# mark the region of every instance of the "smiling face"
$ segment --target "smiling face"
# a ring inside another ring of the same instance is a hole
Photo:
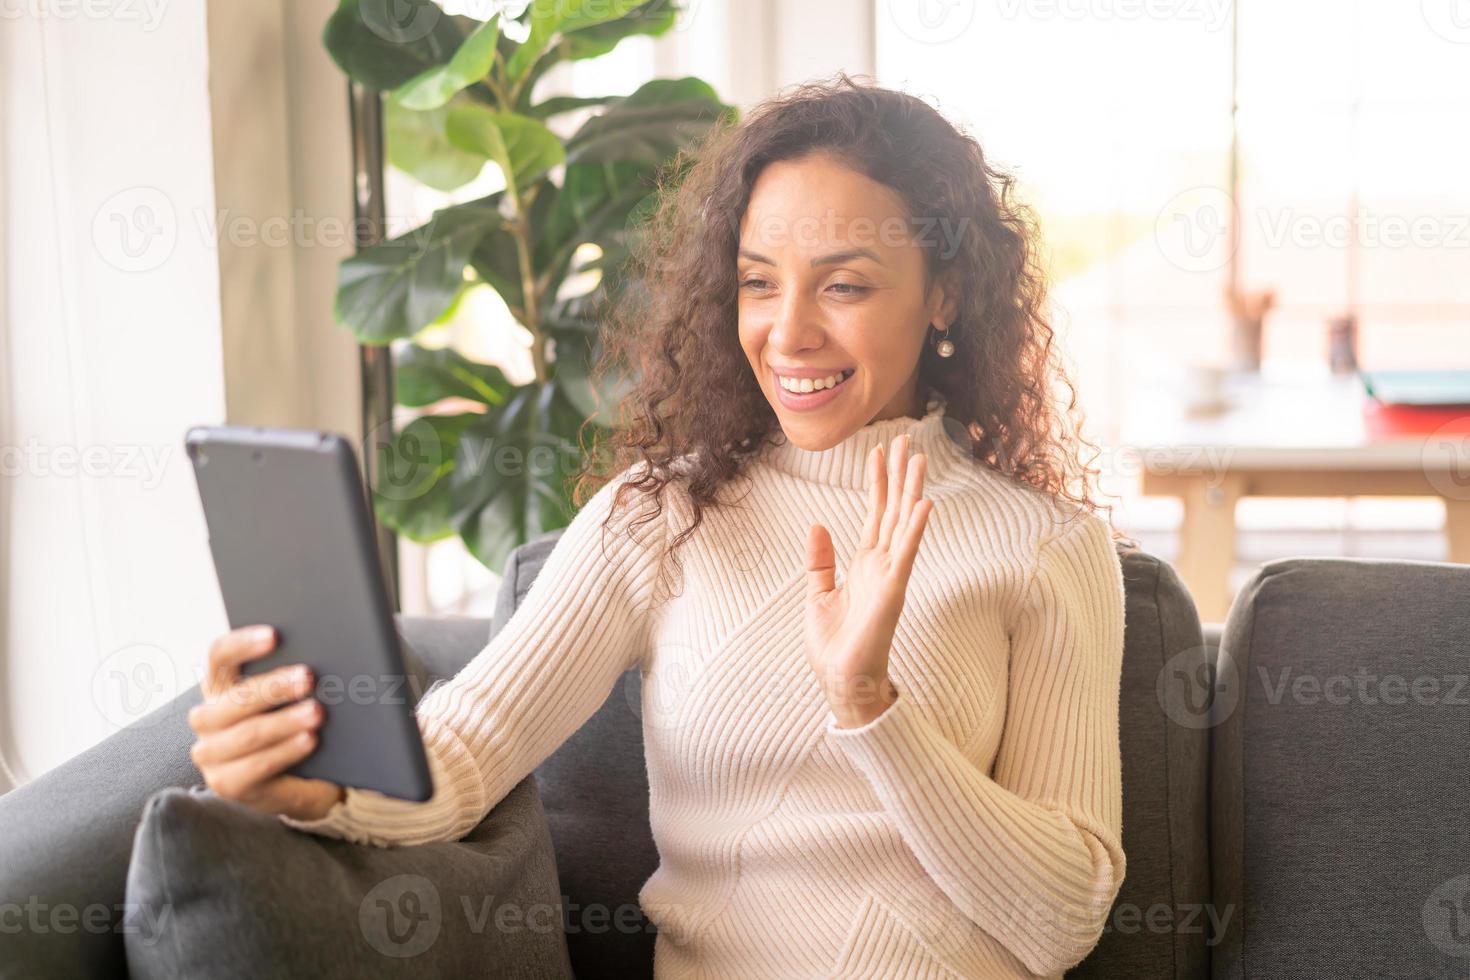
[[[824,153],[769,164],[756,181],[740,230],[738,316],[740,342],[751,367],[787,438],[803,450],[827,449],[871,421],[922,413],[917,384],[919,359],[929,326],[951,323],[953,308],[936,282],[925,296],[924,256],[899,195]]]

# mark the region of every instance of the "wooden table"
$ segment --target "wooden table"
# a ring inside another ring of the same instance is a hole
[[[1222,622],[1232,599],[1228,578],[1235,558],[1235,503],[1244,496],[1344,497],[1370,495],[1438,496],[1445,502],[1449,561],[1470,564],[1470,408],[1454,422],[1425,432],[1383,432],[1376,422],[1381,416],[1356,377],[1299,369],[1231,378],[1226,385],[1227,408],[1217,414],[1196,417],[1187,413],[1177,391],[1138,388],[1126,407],[1119,447],[1139,470],[1143,494],[1181,497],[1183,512],[1177,569],[1193,595],[1203,621]]]

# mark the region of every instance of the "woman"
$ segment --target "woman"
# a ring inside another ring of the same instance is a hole
[[[1109,524],[1091,512],[1076,423],[1048,394],[1059,379],[1030,224],[976,144],[920,100],[841,77],[766,103],[703,145],[682,185],[664,191],[634,268],[639,288],[610,324],[608,362],[638,366],[639,378],[616,429],[612,473],[571,522],[511,620],[455,679],[432,690],[417,708],[437,791],[422,805],[279,774],[311,752],[322,709],[307,698],[295,714],[259,710],[309,694],[310,677],[291,685],[283,672],[241,681],[237,665],[271,650],[270,629],[229,633],[212,650],[208,701],[195,712],[196,761],[215,792],[248,802],[305,831],[385,846],[458,838],[583,724],[631,666],[641,667],[652,826],[662,861],[639,895],[658,931],[655,970],[660,977],[1057,976],[1092,949],[1123,878],[1117,716],[1125,608],[1121,572]]]

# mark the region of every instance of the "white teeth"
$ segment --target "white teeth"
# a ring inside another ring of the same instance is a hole
[[[779,384],[786,390],[798,393],[808,393],[834,387],[849,377],[852,371],[843,371],[824,378],[814,379],[807,378],[799,379],[782,376],[778,376]]]

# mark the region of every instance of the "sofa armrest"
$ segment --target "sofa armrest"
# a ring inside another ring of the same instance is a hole
[[[66,976],[125,977],[123,929],[125,884],[134,836],[149,798],[164,788],[197,786],[202,780],[188,753],[195,737],[187,722],[187,711],[201,699],[196,685],[159,709],[0,799],[0,907],[20,909],[20,930],[3,934],[0,972],[5,978]],[[432,619],[404,617],[399,620],[400,633],[411,651],[409,665],[416,695],[438,678],[451,675],[483,648],[491,627],[484,619]]]
[[[0,904],[23,910],[19,930],[3,935],[2,973],[6,978],[66,976],[125,977],[122,903],[132,840],[146,800],[159,789],[197,784],[201,779],[188,754],[194,736],[187,723],[187,711],[201,699],[197,685],[143,718],[0,799]]]

